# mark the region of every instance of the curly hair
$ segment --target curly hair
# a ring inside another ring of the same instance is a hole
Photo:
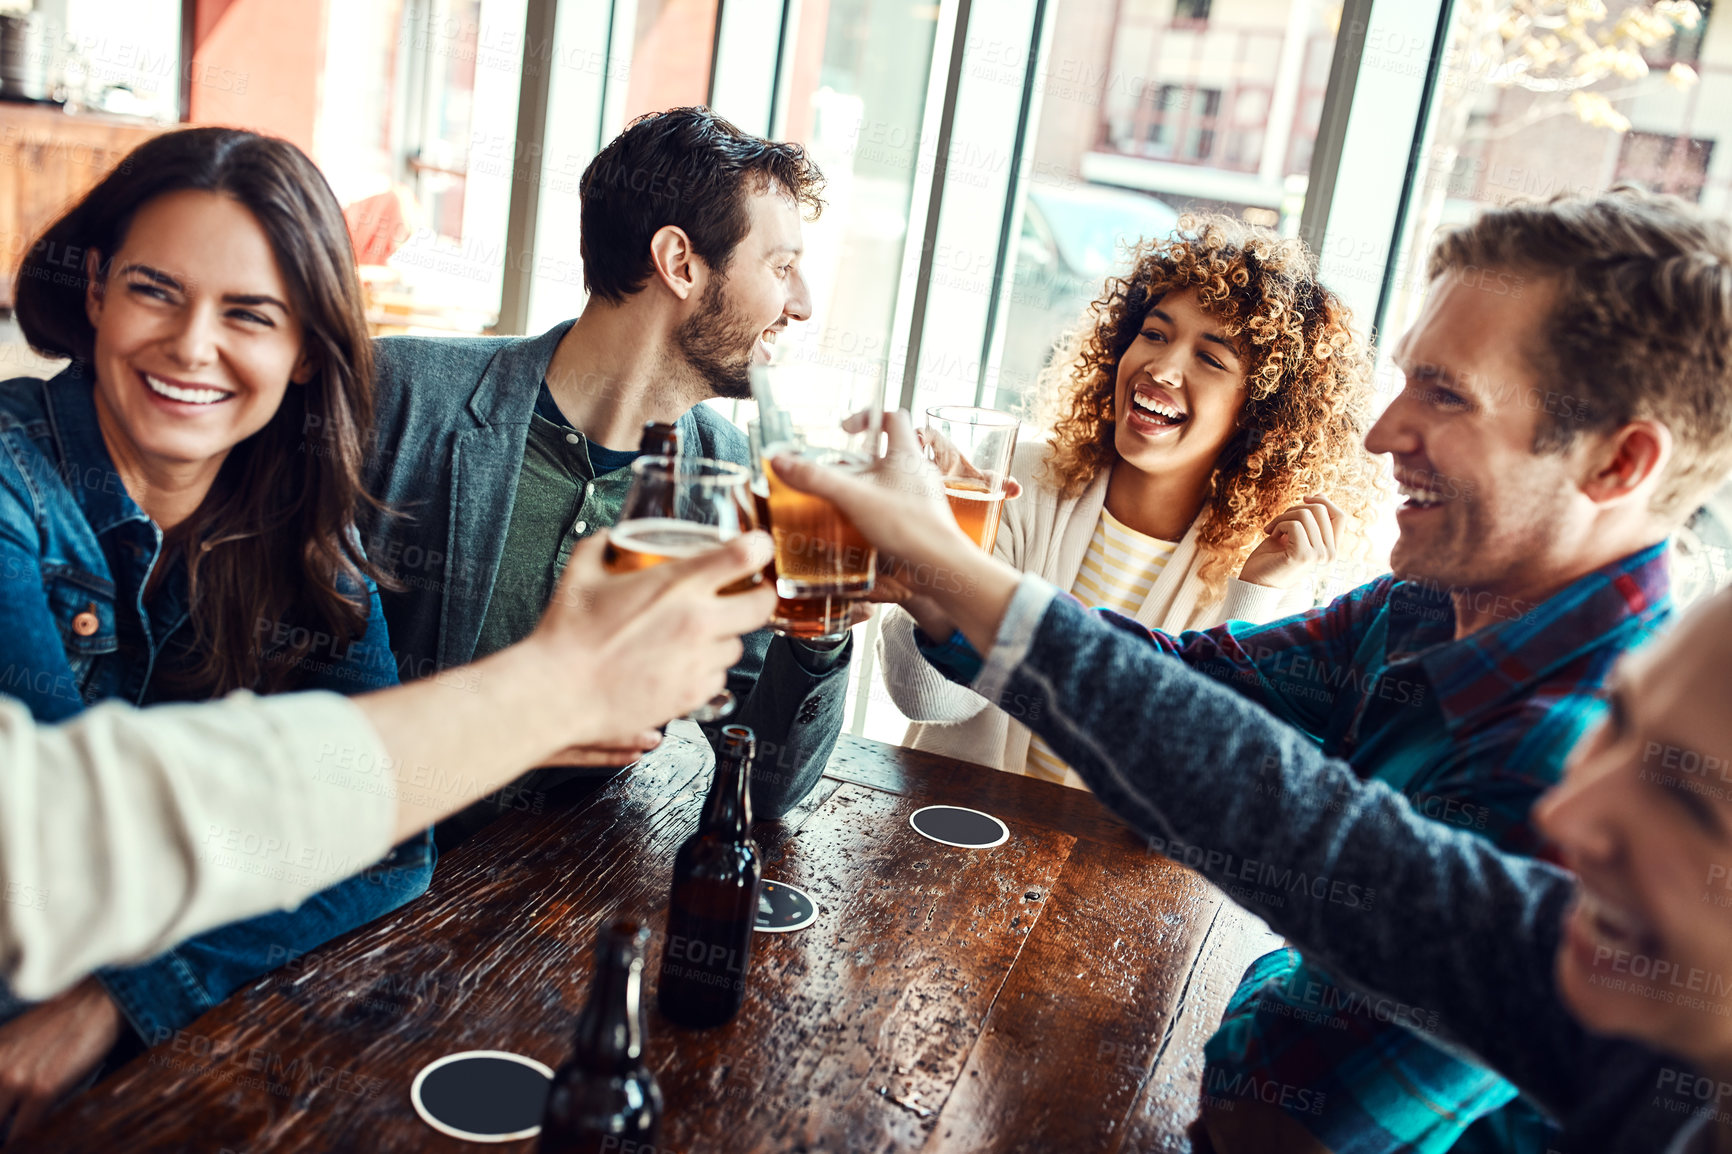
[[[1350,311],[1338,296],[1317,282],[1314,261],[1302,243],[1221,215],[1184,215],[1175,234],[1134,247],[1129,274],[1107,279],[1101,296],[1089,305],[1078,329],[1063,340],[1041,379],[1041,418],[1052,434],[1046,474],[1064,496],[1075,496],[1118,459],[1114,441],[1116,378],[1119,361],[1139,335],[1147,311],[1167,295],[1195,288],[1200,306],[1220,322],[1223,333],[1241,349],[1248,385],[1235,432],[1220,452],[1205,497],[1197,539],[1205,561],[1198,572],[1211,598],[1218,599],[1262,536],[1265,524],[1307,495],[1323,493],[1352,516],[1362,544],[1374,517],[1380,473],[1361,445],[1371,414],[1372,359],[1367,348],[1350,330]]]

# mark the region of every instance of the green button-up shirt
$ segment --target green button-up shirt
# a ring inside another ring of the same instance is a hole
[[[476,659],[501,650],[529,636],[538,622],[577,541],[617,523],[633,476],[628,465],[595,475],[591,460],[591,445],[582,433],[546,418],[539,407],[531,421],[503,554],[476,648]]]

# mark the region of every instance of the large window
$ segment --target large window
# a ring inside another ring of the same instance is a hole
[[[1699,201],[1708,177],[1716,141],[1632,130],[1624,134],[1614,172],[1614,181],[1635,183],[1651,189]]]
[[[901,0],[832,0],[798,5],[784,45],[784,88],[778,99],[776,135],[804,144],[826,176],[826,209],[818,221],[806,226],[805,276],[812,292],[816,338],[823,346],[849,356],[891,359],[898,294],[902,287],[912,201],[920,169],[921,144],[938,8]]]
[[[641,112],[707,101],[749,130],[803,143],[828,177],[827,210],[805,233],[815,315],[805,339],[888,364],[893,399],[915,408],[962,401],[1033,412],[1052,350],[1138,241],[1170,233],[1186,210],[1221,212],[1312,241],[1325,278],[1389,344],[1424,303],[1423,260],[1438,229],[1506,199],[1635,182],[1732,214],[1732,25],[1708,5],[1638,0],[1536,5],[1514,0],[656,0],[365,0],[295,4],[249,0],[38,0],[34,11],[62,55],[51,80],[73,104],[137,117],[246,125],[293,139],[318,160],[349,215],[379,331],[538,331],[584,307],[577,239],[577,178],[598,149]],[[887,702],[858,695],[850,724],[891,739],[901,731]]]
[[[351,8],[334,4],[327,10],[320,100],[312,153],[343,202],[361,259],[371,321],[379,332],[478,333],[493,326],[500,311],[508,198],[516,167],[515,113],[524,53],[525,0],[374,0]]]
[[[1003,339],[996,391],[987,396],[1002,406],[1027,409],[1035,403],[1036,381],[1059,335],[1076,323],[1107,277],[1122,268],[1125,244],[1170,232],[1185,209],[1224,211],[1251,222],[1296,232],[1330,67],[1338,7],[1306,0],[1221,0],[1213,5],[1153,0],[1058,0],[1050,12],[1051,40],[1039,82],[1042,98],[1029,143],[1034,163],[1024,189],[1005,306],[999,313]]]
[[[1437,89],[1426,162],[1409,207],[1409,231],[1383,323],[1385,333],[1398,334],[1412,322],[1424,300],[1423,260],[1439,228],[1467,220],[1481,208],[1517,198],[1604,189],[1621,180],[1684,196],[1719,214],[1732,215],[1732,25],[1702,18],[1700,6],[1635,2],[1567,6],[1572,27],[1560,30],[1511,16],[1509,3],[1461,0],[1456,6],[1445,64]],[[1601,44],[1591,55],[1580,45]]]
[[[1203,23],[1208,20],[1211,7],[1211,0],[1174,0],[1174,23]]]
[[[1682,196],[1721,216],[1732,217],[1732,22],[1706,19],[1709,6],[1625,1],[1567,7],[1568,28],[1556,29],[1513,17],[1508,2],[1457,0],[1421,172],[1408,207],[1408,230],[1388,282],[1384,349],[1415,320],[1425,300],[1424,260],[1439,229],[1468,219],[1484,208],[1518,198],[1601,190],[1621,181]],[[1680,595],[1687,598],[1732,573],[1732,501],[1724,489],[1679,539],[1686,563],[1674,569]],[[1392,389],[1400,376],[1386,368],[1379,376]],[[1591,55],[1578,46],[1599,44]]]
[[[705,103],[709,94],[718,5],[718,0],[637,0],[625,117],[627,121],[646,112]],[[615,4],[614,18],[618,19],[629,6]]]

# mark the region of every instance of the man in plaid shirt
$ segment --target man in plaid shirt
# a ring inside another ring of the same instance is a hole
[[[1390,575],[1309,614],[1257,628],[1239,622],[1174,638],[1154,633],[1153,644],[1236,688],[1318,741],[1324,752],[1403,792],[1420,812],[1523,853],[1542,850],[1527,815],[1537,795],[1561,778],[1567,753],[1601,713],[1603,684],[1618,655],[1649,638],[1670,614],[1666,542],[1724,474],[1732,431],[1732,383],[1723,357],[1692,336],[1684,278],[1732,263],[1723,231],[1680,201],[1625,192],[1497,209],[1443,239],[1432,256],[1426,310],[1395,351],[1407,383],[1367,436],[1368,451],[1391,454],[1404,498]],[[1395,1014],[1351,996],[1292,950],[1279,950],[1251,966],[1206,1052],[1202,1120],[1219,1154],[1320,1151],[1337,1153],[1546,1150],[1546,1123],[1522,1104],[1505,1080],[1427,1039],[1436,1017],[1420,1006]],[[1287,528],[1295,552],[1334,543],[1328,518]],[[1623,499],[1658,463],[1664,471],[1655,501]],[[1301,1111],[1282,1087],[1309,1089]]]
[[[1310,614],[1257,628],[1239,623],[1176,638],[1153,634],[1155,645],[1223,681],[1320,742],[1323,751],[1402,791],[1423,815],[1483,835],[1504,848],[1531,853],[1539,848],[1527,816],[1533,800],[1561,776],[1565,756],[1601,710],[1600,690],[1618,656],[1651,636],[1671,613],[1663,542],[1597,568],[1539,603],[1520,606],[1458,639],[1455,606],[1449,593],[1419,582],[1383,577]],[[1426,1006],[1398,1013],[1350,995],[1288,948],[1253,964],[1208,1047],[1203,1087],[1205,1116],[1222,1132],[1280,1096],[1269,1089],[1295,1085],[1309,1090],[1295,1116],[1325,1150],[1336,1151],[1448,1150],[1475,1119],[1509,1102],[1516,1093],[1507,1081],[1434,1045],[1424,1035],[1438,1024]],[[1544,1126],[1520,1107],[1485,1123],[1486,1149],[1545,1150]],[[1220,1143],[1221,1150],[1275,1150],[1282,1146],[1239,1140]],[[1284,884],[1252,871],[1243,884],[1260,891]],[[1296,1139],[1286,1149],[1317,1149]]]
[[[1622,191],[1496,209],[1443,239],[1432,256],[1426,310],[1395,351],[1406,384],[1365,438],[1368,451],[1390,454],[1403,496],[1393,573],[1309,613],[1258,627],[1240,621],[1177,636],[1149,633],[1153,645],[1264,706],[1362,774],[1402,791],[1422,814],[1527,854],[1542,849],[1527,816],[1538,794],[1561,778],[1566,755],[1601,712],[1603,684],[1618,656],[1651,636],[1671,613],[1666,542],[1732,465],[1732,388],[1726,351],[1713,345],[1713,278],[1732,276],[1728,230],[1680,200]],[[1218,1154],[1545,1151],[1547,1125],[1502,1078],[1429,1040],[1439,1015],[1425,1007],[1391,1007],[1354,996],[1291,950],[1278,950],[1250,967],[1206,1053],[1200,1127]],[[1269,527],[1296,561],[1332,553],[1340,514],[1321,500],[1285,514]],[[1228,882],[1256,893],[1331,884],[1243,862]],[[934,665],[968,685],[980,662],[959,636],[923,649]],[[1156,844],[1153,848],[1183,862],[1214,847]],[[1341,901],[1375,903],[1375,891],[1341,894]]]

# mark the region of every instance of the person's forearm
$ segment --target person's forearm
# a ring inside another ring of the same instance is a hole
[[[528,641],[492,655],[469,666],[353,699],[373,726],[396,769],[397,782],[437,782],[441,788],[434,793],[406,785],[397,792],[396,832],[400,840],[509,783],[525,770],[563,747],[585,702],[563,699],[556,690],[568,680],[556,675],[541,647]]]
[[[925,620],[917,613],[916,620],[934,641],[943,641],[948,635],[939,621],[959,629],[981,655],[989,655],[1000,624],[1020,580],[1020,574],[1010,566],[973,548],[955,548],[950,541],[936,543],[899,578],[915,594],[911,602],[927,601]],[[946,635],[936,637],[927,626],[929,620]]]
[[[981,677],[992,697],[1046,740],[1107,806],[1149,837],[1151,848],[1198,870],[1280,931],[1341,981],[1396,997],[1435,1014],[1441,1031],[1468,1045],[1512,1080],[1553,1108],[1569,1099],[1584,1037],[1555,998],[1551,975],[1561,915],[1572,888],[1562,870],[1499,851],[1480,837],[1427,820],[1381,782],[1361,782],[1347,764],[1324,756],[1311,738],[1064,597],[1051,597],[1030,640],[1005,638],[1004,655],[1019,647],[1027,653],[1006,675],[990,664]]]
[[[384,754],[364,716],[351,701],[330,693],[291,694],[267,700],[241,692],[216,703],[135,708],[115,703],[101,704],[60,727],[38,727],[19,704],[0,698],[0,871],[9,900],[0,904],[0,972],[20,995],[36,1000],[53,994],[99,966],[152,955],[187,936],[253,914],[293,905],[384,853],[391,843],[393,802],[377,780]],[[260,870],[263,854],[292,864]]]

